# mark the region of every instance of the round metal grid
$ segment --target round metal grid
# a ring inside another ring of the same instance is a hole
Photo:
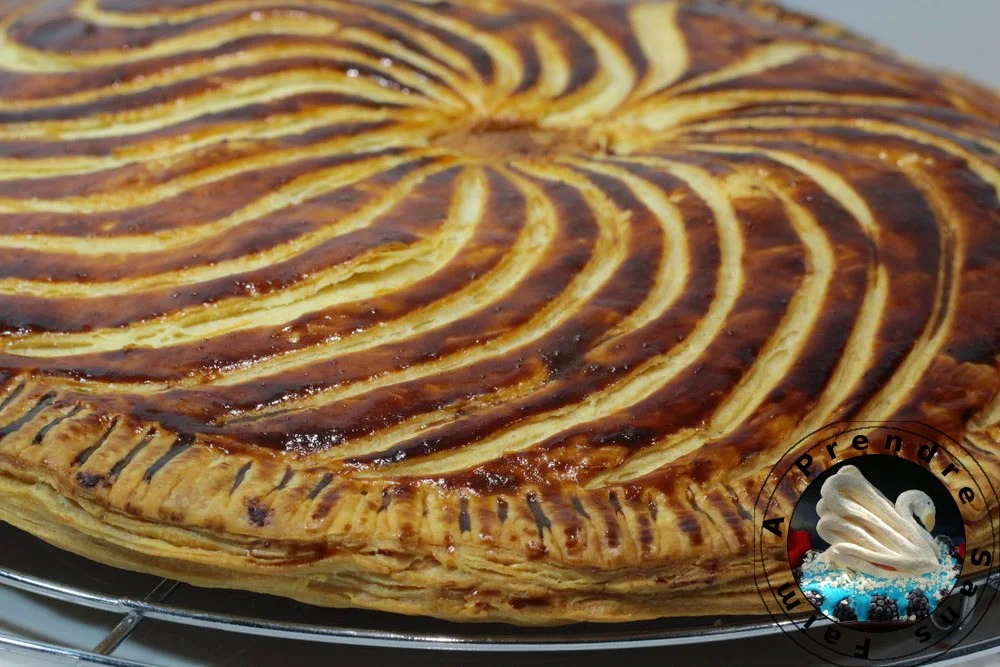
[[[0,648],[110,666],[135,666],[141,663],[114,657],[115,649],[145,620],[293,641],[399,649],[506,652],[567,652],[679,646],[754,638],[781,633],[783,628],[767,619],[730,617],[683,619],[612,625],[583,624],[552,629],[533,629],[493,624],[465,625],[381,613],[322,609],[285,600],[241,592],[203,589],[108,568],[65,553],[8,526],[0,526],[0,585],[81,607],[121,615],[118,623],[93,650],[82,650],[0,633]],[[1000,635],[951,649],[945,665],[976,655],[1000,650]]]

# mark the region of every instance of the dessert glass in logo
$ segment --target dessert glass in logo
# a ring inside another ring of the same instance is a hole
[[[806,599],[825,615],[842,623],[880,623],[894,626],[921,620],[931,614],[950,593],[960,573],[964,547],[964,530],[958,510],[946,488],[921,466],[895,457],[864,456],[831,469],[811,484],[794,511],[788,542],[789,558],[797,582]]]

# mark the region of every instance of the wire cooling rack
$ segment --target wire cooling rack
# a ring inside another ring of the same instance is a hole
[[[554,629],[527,629],[493,624],[465,625],[372,612],[321,609],[274,597],[235,591],[201,589],[176,582],[101,566],[56,549],[16,529],[0,523],[0,586],[92,612],[102,612],[110,619],[109,630],[91,649],[0,632],[0,649],[45,655],[58,660],[86,661],[101,665],[133,667],[144,664],[115,654],[125,641],[145,623],[163,623],[182,627],[298,642],[398,649],[424,649],[503,652],[595,651],[709,644],[778,635],[783,629],[768,620],[731,617],[671,620],[613,625],[583,624]],[[948,663],[965,660],[969,655],[1000,650],[1000,616],[993,631],[948,653]],[[17,612],[0,607],[0,618]]]
[[[152,620],[229,632],[301,641],[380,647],[504,651],[568,651],[665,646],[739,638],[781,632],[779,627],[759,619],[700,619],[614,625],[579,625],[568,628],[533,630],[493,624],[465,625],[381,613],[322,609],[277,598],[234,591],[200,589],[176,582],[107,568],[57,550],[16,529],[0,524],[0,585],[47,598],[117,615],[118,623],[90,652],[0,634],[0,645],[41,651],[65,657],[85,657],[101,664],[126,664],[112,658],[117,647],[143,622]]]

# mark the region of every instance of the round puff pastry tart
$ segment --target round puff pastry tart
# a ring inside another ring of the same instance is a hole
[[[833,26],[760,2],[477,0],[17,0],[0,3],[0,518],[59,546],[102,562],[200,584],[273,593],[316,604],[530,624],[763,611],[752,580],[752,508],[763,479],[789,446],[804,435],[837,420],[919,420],[967,443],[990,476],[1000,477],[1000,101],[995,93],[950,75],[926,71]]]

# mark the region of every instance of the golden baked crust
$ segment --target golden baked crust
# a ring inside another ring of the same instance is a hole
[[[319,604],[530,624],[763,611],[752,581],[750,508],[768,470],[797,438],[835,420],[919,420],[967,443],[993,480],[1000,474],[1000,102],[996,94],[953,76],[921,69],[835,27],[759,2],[435,0],[79,0],[0,3],[0,369],[0,517],[63,547],[105,562],[203,584],[272,592]],[[985,520],[969,539],[985,540]]]

